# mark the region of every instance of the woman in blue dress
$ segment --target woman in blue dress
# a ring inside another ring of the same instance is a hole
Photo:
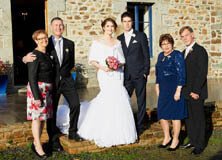
[[[165,148],[169,145],[171,146],[167,149],[170,151],[174,151],[178,148],[179,144],[179,135],[181,127],[181,119],[185,119],[187,115],[187,111],[184,104],[184,98],[181,94],[181,89],[185,82],[185,68],[184,59],[182,53],[174,49],[174,40],[170,34],[164,34],[160,36],[159,45],[163,51],[159,54],[158,59],[156,65],[156,92],[158,97],[158,101],[157,112],[160,123],[164,133],[164,139],[161,145],[158,146],[161,148]],[[173,136],[171,139],[168,120],[172,120],[173,130]]]

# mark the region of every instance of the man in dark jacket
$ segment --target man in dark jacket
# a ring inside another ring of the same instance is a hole
[[[132,29],[133,20],[132,15],[128,12],[124,12],[121,16],[122,26],[123,24],[124,33],[119,36],[118,37],[118,38],[121,42],[123,51],[126,61],[125,67],[124,70],[124,84],[129,94],[131,97],[134,90],[134,88],[137,97],[137,101],[138,109],[136,125],[138,135],[139,135],[144,131],[143,122],[146,112],[146,90],[147,76],[149,75],[150,65],[150,59],[149,54],[147,37],[145,33],[136,31]]]
[[[54,61],[55,82],[53,103],[54,105],[53,115],[54,115],[52,119],[47,119],[47,130],[49,137],[49,147],[54,151],[61,151],[62,148],[59,142],[59,135],[60,131],[56,126],[56,116],[57,108],[59,100],[61,93],[65,97],[69,104],[70,112],[70,121],[69,134],[68,138],[78,141],[84,140],[77,134],[77,127],[80,109],[80,103],[78,94],[75,86],[75,82],[72,77],[70,71],[74,67],[75,61],[75,53],[74,42],[70,40],[63,37],[62,35],[64,31],[64,27],[63,20],[59,17],[54,17],[51,21],[51,28],[53,35],[49,38],[49,42],[47,48],[47,52]],[[35,60],[35,57],[30,53],[23,58],[23,62],[29,62]]]
[[[204,104],[204,100],[208,97],[207,86],[208,61],[208,55],[204,47],[201,46],[195,42],[193,29],[189,25],[181,28],[179,32],[182,40],[186,46],[186,49],[183,51],[185,60],[186,72],[186,83],[182,90],[186,100],[186,104],[188,109],[188,118],[185,120],[187,132],[189,139],[189,143],[182,146],[185,148],[189,148],[194,147],[191,153],[196,155],[202,153],[205,147],[205,123]]]

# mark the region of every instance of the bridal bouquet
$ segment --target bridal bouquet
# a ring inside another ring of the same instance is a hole
[[[113,56],[108,56],[106,59],[106,63],[109,69],[110,68],[112,70],[117,70],[120,64],[118,60],[118,59]]]

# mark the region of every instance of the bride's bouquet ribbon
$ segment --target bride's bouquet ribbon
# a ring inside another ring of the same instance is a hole
[[[108,56],[106,59],[106,63],[109,69],[110,68],[112,70],[117,70],[118,69],[120,64],[118,59],[116,57],[112,56]]]

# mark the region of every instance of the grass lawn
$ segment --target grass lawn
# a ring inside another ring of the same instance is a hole
[[[84,153],[76,155],[70,155],[64,152],[58,153],[53,153],[53,155],[49,158],[47,159],[52,160],[222,160],[222,131],[215,131],[212,135],[204,152],[200,155],[199,156],[195,156],[190,154],[191,150],[187,150],[179,149],[178,150],[174,152],[170,152],[165,149],[160,149],[156,147],[158,146],[146,147],[127,148],[122,149],[116,148],[114,147],[102,152],[96,153]],[[30,144],[27,147],[21,148],[12,149],[3,151],[0,152],[0,160],[34,160],[39,159],[32,152],[30,148]]]

